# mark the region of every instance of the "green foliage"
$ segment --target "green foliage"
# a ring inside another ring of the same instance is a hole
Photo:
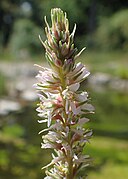
[[[97,46],[104,50],[115,50],[113,49],[127,50],[128,46],[128,14],[128,10],[126,9],[127,10],[122,10],[116,13],[110,17],[108,18],[102,18],[99,26],[96,32],[95,37],[95,42]]]
[[[42,30],[38,27],[31,21],[27,19],[20,19],[16,21],[14,25],[14,29],[13,34],[10,41],[10,48],[12,51],[14,55],[21,56],[28,52],[31,54],[37,53],[41,52],[42,47],[41,46],[38,39],[38,35],[41,34],[41,35],[43,34]]]
[[[89,177],[93,179],[105,179],[110,178],[110,179],[114,178],[118,178],[123,179],[128,177],[127,166],[128,160],[128,156],[127,149],[128,145],[127,141],[123,140],[121,140],[105,137],[94,137],[96,138],[92,139],[91,143],[92,144],[87,146],[87,151],[84,152],[90,152],[90,155],[94,157],[94,163],[92,167],[90,169]]]
[[[107,90],[110,92],[93,92],[93,94],[92,98],[95,99],[94,104],[96,107],[96,111],[95,117],[89,125],[89,126],[93,126],[94,132],[99,135],[110,136],[112,136],[118,138],[122,138],[127,139],[128,135],[127,128],[127,121],[128,123],[126,116],[127,116],[128,102],[128,95],[124,93],[120,93],[118,92],[112,91],[109,89]]]
[[[9,126],[5,126],[3,130],[4,135],[12,137],[19,137],[23,136],[24,131],[23,130],[23,129],[20,125],[16,124],[15,125]]]
[[[85,8],[87,7],[89,3],[88,4],[88,0],[85,2],[84,0],[84,2],[81,0],[80,1],[79,3],[77,0],[63,0],[65,1],[61,0],[56,0],[52,1],[50,0],[46,0],[48,1],[44,1],[42,4],[43,14],[45,15],[49,14],[51,8],[55,8],[56,7],[60,8],[65,11],[67,12],[68,16],[69,18],[70,16],[72,27],[76,21],[79,27],[79,22],[83,21],[82,20],[86,21],[87,17],[88,16],[82,13],[84,13],[83,10]],[[82,10],[80,7],[83,5],[84,8]]]
[[[115,75],[118,76],[123,79],[128,79],[128,68],[126,66],[120,65],[116,71],[115,69]]]
[[[115,75],[115,77],[124,79],[128,79],[128,75],[127,64],[128,53],[120,50],[116,51],[109,51],[109,54],[108,51],[90,51],[86,50],[83,53],[81,57],[82,62],[88,64],[89,68],[90,68],[92,73],[96,73],[99,72],[103,73],[107,73],[107,74],[112,76],[112,79]]]
[[[26,2],[31,6],[31,11],[28,16],[23,12],[22,5],[27,1],[21,0],[12,0],[14,1],[6,0],[1,0],[0,3],[0,39],[2,47],[7,47],[9,44],[11,38],[11,42],[10,47],[14,46],[13,51],[13,55],[18,49],[17,53],[19,56],[19,49],[28,47],[29,52],[39,52],[40,48],[36,48],[38,43],[36,42],[32,45],[28,39],[31,33],[26,33],[28,37],[24,36],[23,38],[25,41],[22,48],[21,42],[17,42],[18,37],[12,42],[12,38],[16,35],[20,36],[20,40],[23,41],[21,36],[25,26],[21,27],[24,23],[20,26],[22,31],[13,30],[13,25],[15,26],[21,18],[28,18],[24,21],[30,21],[35,25],[36,23],[36,28],[34,26],[34,30],[32,38],[36,30],[40,32],[40,28],[44,23],[42,21],[44,16],[49,14],[51,8],[59,7],[63,10],[67,12],[68,16],[70,17],[71,25],[71,30],[76,22],[77,24],[77,29],[76,33],[78,37],[78,44],[81,48],[81,43],[90,46],[90,48],[94,46],[92,32],[95,32],[96,28],[96,24],[99,24],[99,17],[102,17],[101,24],[98,30],[96,37],[96,45],[102,47],[106,49],[106,47],[110,49],[113,48],[115,49],[124,47],[122,48],[127,49],[127,42],[122,42],[127,36],[127,10],[121,10],[127,7],[127,0],[112,0],[109,3],[107,0],[101,1],[102,0],[97,1],[91,0],[93,1],[87,0],[50,0],[30,0]],[[29,22],[27,26],[31,26]],[[35,35],[42,34],[42,32]],[[107,37],[103,38],[103,36],[104,35]],[[110,21],[114,21],[111,24]],[[103,41],[100,45],[100,41]],[[111,41],[113,42],[111,47]],[[26,41],[27,45],[24,45]],[[116,13],[114,18],[114,13]],[[15,46],[18,45],[18,47]]]
[[[9,116],[3,117],[1,115],[1,125],[2,129],[0,132],[0,176],[4,179],[10,178],[11,179],[22,179],[27,177],[27,179],[34,179],[41,178],[42,176],[41,166],[40,164],[43,160],[44,164],[46,164],[50,158],[49,156],[49,152],[47,150],[47,154],[44,154],[42,150],[41,152],[40,145],[40,140],[38,135],[35,139],[35,133],[37,134],[40,130],[36,121],[36,114],[33,113],[34,109],[27,108],[26,110],[21,113],[17,114],[10,114]],[[28,118],[29,115],[29,120]]]

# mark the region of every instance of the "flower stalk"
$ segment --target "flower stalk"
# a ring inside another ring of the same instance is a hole
[[[45,16],[46,29],[45,30],[47,38],[44,43],[39,35],[40,40],[46,51],[45,55],[47,60],[49,63],[51,68],[46,68],[42,67],[37,76],[38,83],[34,85],[39,92],[38,96],[40,100],[37,110],[39,114],[40,118],[39,123],[47,122],[47,128],[39,132],[42,136],[43,141],[41,144],[41,148],[46,149],[50,148],[53,149],[52,159],[51,163],[41,169],[46,169],[46,175],[45,179],[73,179],[78,178],[78,173],[81,167],[88,166],[91,160],[89,156],[83,154],[83,150],[85,146],[89,141],[92,135],[92,131],[89,129],[85,129],[85,124],[90,120],[85,116],[89,113],[93,113],[94,107],[89,103],[88,94],[86,91],[81,91],[79,90],[81,82],[85,80],[88,76],[90,74],[82,63],[76,63],[76,57],[77,59],[85,48],[83,48],[79,53],[74,43],[74,38],[76,27],[75,25],[72,33],[69,32],[69,22],[66,14],[60,8],[56,8],[51,10],[51,18],[52,24],[50,28]]]

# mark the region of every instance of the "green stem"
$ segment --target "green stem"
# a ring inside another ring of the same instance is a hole
[[[63,98],[62,92],[64,90],[65,90],[67,85],[66,86],[65,76],[64,76],[62,68],[60,68],[59,71],[59,75],[61,83],[62,89],[62,91],[61,91],[60,92],[61,97],[62,97],[64,109],[64,116],[65,120],[64,125],[66,128],[67,122],[68,115],[67,115],[65,110],[66,100],[64,99]],[[72,157],[70,153],[70,151],[68,151],[67,157],[68,169],[68,173],[66,177],[66,179],[73,179],[74,178],[73,173],[73,164]],[[71,131],[70,131],[69,131],[68,140],[68,144],[71,146],[69,147],[73,147],[71,145]],[[69,125],[69,130],[70,130],[70,127]]]
[[[66,84],[65,81],[66,83],[65,79],[65,75],[63,74],[63,70],[60,66],[58,73],[58,74],[60,78],[62,89],[63,91],[66,87]]]
[[[68,158],[68,162],[67,160],[68,164],[68,170],[67,179],[73,179],[74,178],[73,175],[73,163],[72,158],[69,154]]]

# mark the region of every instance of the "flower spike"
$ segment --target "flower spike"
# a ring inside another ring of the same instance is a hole
[[[85,126],[89,120],[86,116],[86,114],[90,114],[94,112],[94,107],[89,103],[88,94],[86,91],[79,91],[80,85],[82,81],[86,80],[86,79],[90,73],[82,63],[76,63],[76,60],[85,49],[84,47],[78,54],[77,51],[78,51],[74,43],[74,37],[76,29],[76,23],[72,33],[69,32],[69,22],[66,14],[60,8],[56,8],[51,10],[51,18],[52,24],[50,28],[45,16],[46,29],[45,29],[47,40],[43,41],[39,35],[39,38],[46,51],[45,56],[51,68],[47,68],[41,67],[41,69],[36,77],[38,81],[34,86],[35,86],[39,93],[38,95],[40,100],[37,110],[38,114],[41,119],[37,122],[42,123],[47,122],[47,128],[42,130],[38,133],[42,135],[41,148],[45,149],[50,148],[54,150],[54,154],[52,154],[52,160],[49,164],[41,168],[46,170],[46,175],[45,179],[74,179],[79,176],[78,172],[82,167],[86,167],[90,164],[91,160],[88,155],[83,155],[83,150],[84,146],[88,143],[92,135],[92,130],[86,129]],[[84,177],[87,176],[85,172]],[[40,67],[39,65],[36,66]]]

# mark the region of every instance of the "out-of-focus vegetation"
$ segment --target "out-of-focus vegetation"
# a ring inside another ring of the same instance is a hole
[[[37,25],[36,27],[33,22],[27,19],[19,19],[21,20],[17,20],[14,25],[14,30],[10,40],[10,42],[9,44],[11,52],[18,57],[20,51],[20,56],[23,56],[24,58],[24,54],[31,56],[34,54],[42,52],[41,51],[42,47],[39,43],[38,35],[41,34],[42,34],[41,27],[40,29]],[[35,38],[36,37],[38,38]]]
[[[1,145],[0,154],[0,172],[2,179],[8,179],[6,178],[16,179],[31,178],[33,179],[42,178],[44,175],[41,170],[42,165],[47,163],[50,158],[50,157],[47,150],[47,156],[40,148],[40,144],[41,140],[38,134],[40,128],[41,130],[41,126],[39,126],[36,120],[37,120],[37,116],[35,112],[34,113],[34,108],[31,106],[16,114],[11,114],[7,117],[1,118],[2,128],[0,132],[0,147]]]
[[[2,74],[0,74],[0,97],[2,95],[6,95],[7,90],[6,89],[6,77]]]
[[[122,79],[128,79],[128,52],[120,51],[122,50],[114,51],[109,51],[111,52],[103,51],[95,51],[97,50],[90,51],[89,48],[80,56],[82,57],[78,60],[88,65],[91,71],[92,72],[94,73],[99,72],[106,73],[113,76],[118,77]]]
[[[29,52],[29,54],[40,53],[40,44],[38,41],[38,34],[40,34],[44,40],[44,26],[45,26],[43,18],[46,15],[49,21],[50,9],[54,7],[59,7],[66,11],[70,20],[70,28],[72,29],[75,23],[77,23],[76,44],[80,47],[85,45],[91,49],[114,50],[122,49],[126,51],[128,46],[128,33],[127,35],[128,27],[128,5],[127,1],[123,0],[122,1],[116,0],[112,0],[111,2],[98,0],[86,0],[88,1],[80,0],[72,0],[68,1],[58,0],[50,1],[52,0],[36,0],[38,1],[30,0],[27,1],[23,0],[0,0],[0,35],[1,47],[2,49],[6,47],[9,51],[15,55],[18,53],[19,56]]]
[[[34,0],[0,0],[0,62],[5,63],[11,61],[23,62],[32,60],[36,63],[41,62],[44,51],[38,39],[39,33],[44,41],[45,40],[44,31],[45,24],[44,21],[44,16],[46,15],[49,22],[50,13],[50,9],[54,7],[59,7],[66,11],[70,22],[70,29],[72,30],[75,23],[77,24],[76,39],[76,45],[80,50],[84,45],[88,49],[82,54],[80,61],[86,64],[94,76],[97,72],[106,73],[115,78],[128,81],[128,54],[127,50],[128,46],[128,2],[125,0],[85,0]],[[96,110],[96,114],[91,116],[92,120],[88,126],[94,130],[94,137],[91,142],[85,149],[85,153],[91,155],[94,159],[92,166],[88,168],[89,179],[124,179],[128,178],[128,173],[127,169],[128,161],[128,155],[127,151],[128,145],[127,141],[128,137],[128,122],[127,118],[128,110],[128,95],[126,90],[122,91],[114,90],[105,87],[105,90],[101,89],[98,92],[95,87],[89,89],[91,98]],[[26,107],[15,113],[13,112],[6,116],[0,116],[0,176],[3,179],[38,179],[44,177],[44,171],[40,171],[41,167],[50,161],[49,151],[46,152],[40,149],[41,138],[37,133],[46,126],[37,123],[38,118],[35,109],[35,103],[31,103]],[[7,83],[7,77],[0,71],[0,97],[7,97],[9,89]],[[120,83],[118,82],[117,88],[120,87]],[[20,102],[24,105],[23,101]]]
[[[128,9],[126,9],[115,13],[115,14],[110,17],[105,18],[101,18],[99,27],[98,28],[96,31],[95,35],[96,45],[98,47],[101,49],[106,50],[122,50],[127,51],[128,47],[128,19]]]
[[[127,166],[128,160],[128,156],[127,151],[128,145],[127,141],[124,140],[114,139],[110,137],[105,137],[107,138],[101,137],[95,137],[95,139],[92,139],[92,141],[90,145],[88,147],[86,151],[86,153],[90,153],[91,156],[93,156],[93,167],[90,168],[89,178],[92,179],[106,179],[110,178],[111,179],[115,178],[119,179],[119,178],[123,179],[128,177]]]
[[[94,179],[105,178],[103,179],[111,178],[109,179],[118,178],[123,179],[128,177],[127,167],[128,159],[128,155],[127,151],[128,145],[127,141],[128,135],[127,129],[128,123],[127,117],[128,101],[127,95],[114,92],[107,91],[102,93],[91,93],[92,101],[96,108],[96,114],[91,116],[91,121],[87,127],[93,128],[94,136],[90,144],[87,144],[84,151],[85,154],[89,154],[93,159],[93,164],[85,171],[80,171],[88,174],[90,179],[92,178]],[[13,113],[1,119],[2,128],[0,134],[0,144],[1,148],[0,153],[0,168],[2,179],[7,179],[8,177],[12,179],[22,179],[24,178],[31,179],[29,178],[36,179],[44,177],[44,171],[41,171],[41,167],[50,161],[50,151],[45,151],[40,148],[41,137],[37,133],[46,126],[37,123],[38,118],[35,109],[34,103],[32,107],[32,105],[14,114]]]

